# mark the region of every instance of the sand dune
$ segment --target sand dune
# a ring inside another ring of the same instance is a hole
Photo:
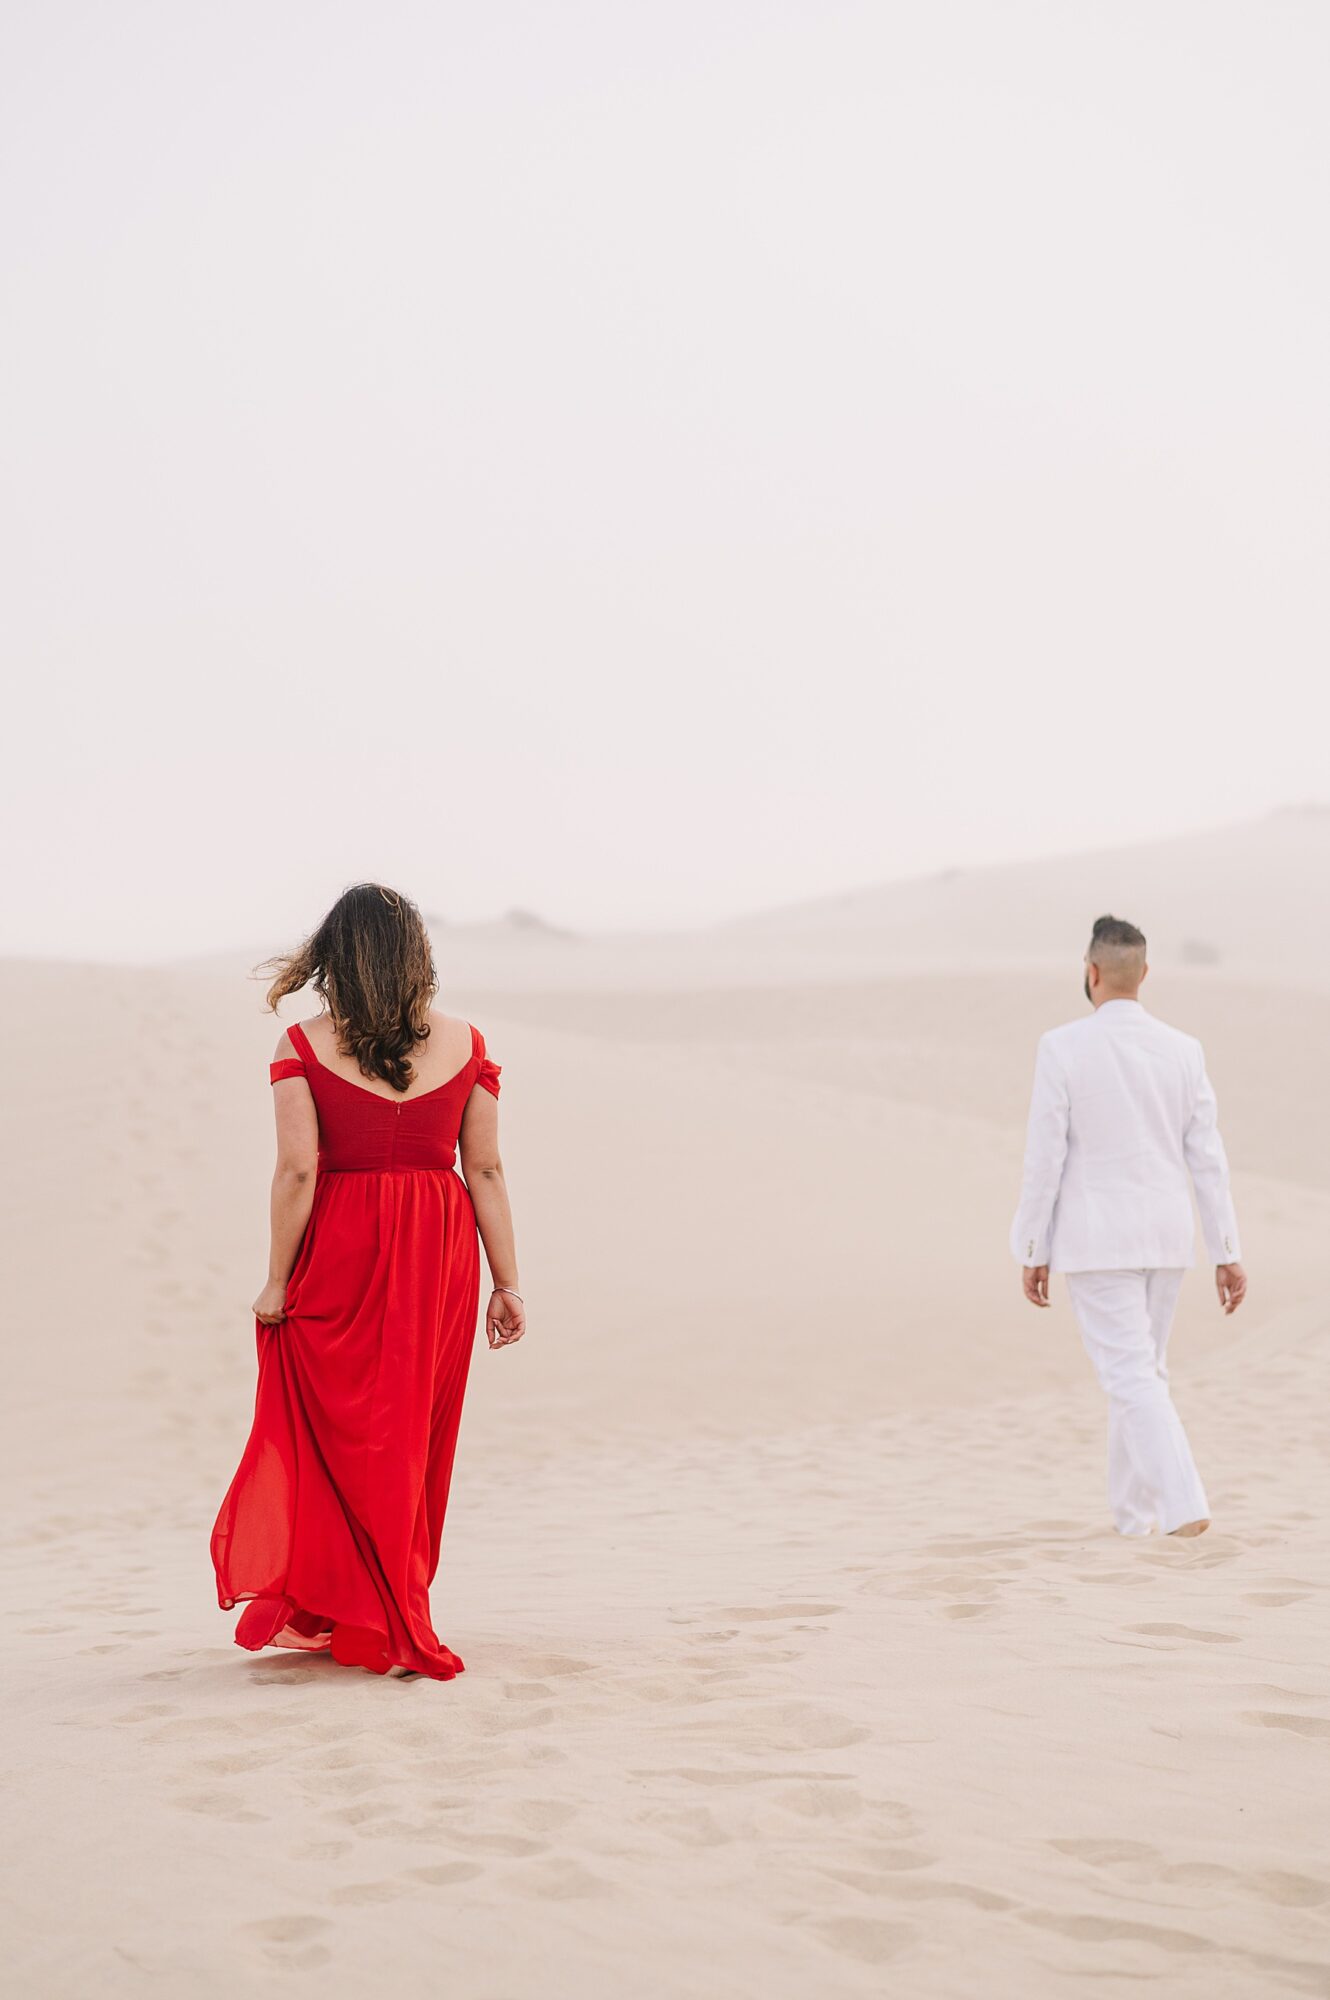
[[[1129,916],[1147,931],[1156,960],[1291,980],[1330,973],[1330,949],[1313,917],[1318,888],[1330,878],[1330,805],[1282,809],[1262,819],[1177,838],[1013,864],[968,868],[767,913],[745,921],[747,931],[847,947],[854,936],[875,944],[888,965],[924,961],[1018,963],[1029,958],[1061,956],[1067,939],[1088,932],[1088,919],[1105,909]]]
[[[1060,1996],[1330,1994],[1330,1867],[1323,1800],[1330,1733],[1325,1512],[1330,1368],[1322,1281],[1330,1176],[1305,1107],[1325,1094],[1324,996],[1305,978],[1260,981],[1158,954],[1153,1004],[1205,1036],[1225,1115],[1255,1292],[1246,1313],[1224,1322],[1196,1274],[1179,1324],[1174,1382],[1216,1505],[1216,1528],[1199,1542],[1124,1544],[1106,1529],[1099,1458],[1102,1415],[1065,1306],[1038,1318],[1019,1302],[1005,1248],[1035,1034],[1079,1007],[1071,965],[830,979],[796,919],[699,977],[699,941],[675,942],[670,976],[634,982],[599,942],[541,985],[539,953],[583,948],[532,933],[473,957],[449,998],[483,1027],[504,1069],[505,1149],[518,1206],[534,1332],[513,1354],[477,1354],[434,1607],[440,1631],[468,1660],[456,1684],[383,1682],[300,1656],[240,1654],[213,1600],[206,1535],[248,1422],[270,1138],[265,1064],[276,1032],[251,987],[222,968],[4,967],[8,1046],[54,1052],[14,1081],[2,1203],[18,1282],[5,1419],[5,1543],[10,1582],[4,1693],[16,1731],[6,1774],[8,1981],[44,1996],[449,1990],[475,2000],[557,1996]]]

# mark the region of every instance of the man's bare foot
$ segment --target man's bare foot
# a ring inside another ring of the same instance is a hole
[[[1205,1532],[1210,1524],[1209,1519],[1201,1519],[1178,1527],[1169,1532],[1172,1536],[1184,1538],[1195,1537]]]

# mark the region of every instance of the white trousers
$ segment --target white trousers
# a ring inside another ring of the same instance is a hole
[[[1164,1533],[1209,1516],[1208,1504],[1184,1430],[1169,1393],[1165,1355],[1184,1270],[1164,1268],[1067,1273],[1068,1288],[1087,1353],[1109,1401],[1108,1480],[1110,1510],[1119,1533],[1144,1536],[1155,1526]]]

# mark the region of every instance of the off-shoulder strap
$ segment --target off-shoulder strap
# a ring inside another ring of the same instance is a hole
[[[473,1055],[479,1066],[475,1082],[486,1089],[497,1098],[500,1092],[500,1081],[501,1067],[487,1057],[484,1038],[473,1024],[471,1028]]]
[[[270,1083],[298,1076],[307,1076],[306,1056],[312,1056],[308,1038],[298,1023],[292,1023],[287,1033],[298,1053],[293,1057],[281,1058],[270,1063]]]
[[[294,1021],[287,1030],[288,1034],[298,1055],[308,1064],[318,1064],[318,1060],[307,1035],[300,1023]]]

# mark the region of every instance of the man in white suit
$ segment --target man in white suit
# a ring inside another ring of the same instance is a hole
[[[1108,915],[1096,921],[1085,959],[1085,991],[1094,1013],[1043,1035],[1039,1044],[1019,1208],[1012,1226],[1011,1249],[1022,1266],[1024,1295],[1034,1306],[1049,1306],[1049,1272],[1064,1272],[1085,1346],[1109,1402],[1109,1501],[1116,1527],[1125,1535],[1202,1533],[1209,1524],[1209,1506],[1180,1420],[1169,1395],[1164,1354],[1183,1277],[1195,1260],[1190,1178],[1221,1305],[1231,1315],[1247,1290],[1216,1107],[1199,1042],[1151,1017],[1137,997],[1147,970],[1145,937],[1135,926]]]

